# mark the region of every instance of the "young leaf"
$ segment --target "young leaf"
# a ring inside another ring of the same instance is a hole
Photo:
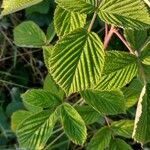
[[[138,30],[126,29],[125,31],[124,29],[124,34],[126,39],[130,45],[130,46],[133,50],[140,51],[147,39],[147,30]]]
[[[83,120],[76,110],[70,105],[66,103],[64,103],[61,108],[61,121],[65,132],[71,141],[75,143],[76,144],[82,145],[85,141],[87,137],[87,133],[85,124]]]
[[[21,122],[32,114],[31,112],[23,110],[19,110],[19,111],[14,112],[12,116],[11,117],[11,128],[13,132],[16,132],[17,127],[18,127]]]
[[[53,128],[56,122],[57,118],[56,114],[54,113],[50,114],[50,112],[48,111],[43,111],[38,113],[37,113],[30,116],[21,122],[21,123],[18,127],[16,131],[16,132],[20,146],[23,147],[31,149],[36,149],[40,150],[43,149],[47,141],[51,135],[53,130]]]
[[[103,150],[107,147],[108,147],[109,144],[111,139],[111,132],[110,128],[106,127],[101,128],[95,135],[94,135],[89,144],[87,148],[87,150]]]
[[[101,79],[96,87],[96,89],[101,90],[114,90],[119,89],[123,87],[131,81],[137,74],[138,67],[137,64],[137,59],[134,55],[126,53],[126,52],[115,51],[111,51],[107,53],[105,62],[103,75]]]
[[[78,112],[81,116],[86,124],[92,124],[97,121],[100,117],[100,114],[91,107],[87,106],[78,106],[76,107],[75,107]]]
[[[112,150],[134,150],[129,146],[131,145],[129,145],[124,141],[122,139],[116,138],[118,139],[115,139],[110,142],[110,146],[109,149]]]
[[[150,84],[146,84],[148,85],[144,86],[141,92],[141,95],[140,95],[138,104],[136,114],[135,120],[134,127],[133,135],[132,135],[135,140],[143,144],[144,144],[150,141],[150,127],[149,129],[150,121],[150,106],[149,108],[150,104]]]
[[[100,19],[109,24],[113,24],[113,25],[125,28],[130,28],[137,29],[142,30],[140,29],[150,28],[150,19],[147,7],[146,6],[142,0],[116,0],[102,0],[101,5],[100,3],[99,14],[98,12]]]
[[[44,82],[43,89],[57,95],[62,101],[63,99],[65,94],[63,90],[57,85],[50,74],[48,74],[45,79]]]
[[[122,92],[118,91],[104,91],[90,90],[86,90],[82,92],[81,93],[82,97],[84,98],[86,102],[102,115],[113,115],[121,113],[125,113],[125,100],[123,95]]]
[[[38,3],[42,1],[43,0],[3,0],[3,2],[1,8],[3,8],[3,10],[0,16],[0,18],[4,16],[5,15],[10,14],[14,12],[18,11],[27,7],[29,7]]]
[[[132,138],[132,134],[134,125],[134,121],[132,120],[119,120],[121,121],[116,121],[111,124],[111,128],[114,132],[116,134],[123,137],[128,138]]]
[[[84,26],[86,22],[86,16],[85,14],[81,14],[76,12],[66,11],[67,10],[60,8],[62,7],[57,6],[56,10],[55,8],[54,20],[54,24],[56,32],[58,36],[63,36],[78,28],[84,27]]]
[[[51,57],[49,61],[51,74],[56,82],[67,92],[65,93],[70,93],[82,90],[93,87],[99,80],[100,79],[103,68],[104,62],[104,54],[103,47],[102,43],[96,33],[91,32],[87,32],[87,30],[83,29],[78,29],[63,37],[56,45],[53,50]]]
[[[25,21],[27,22],[24,22],[17,26],[14,30],[14,40],[16,45],[21,47],[25,47],[38,48],[44,46],[46,43],[46,37],[44,33],[39,27],[39,26],[34,23],[35,22],[29,21]]]
[[[94,0],[56,0],[56,4],[57,2],[59,6],[70,11],[78,12],[83,13],[88,13],[86,14],[90,13],[94,12],[94,11],[96,7],[96,1]]]
[[[54,94],[49,92],[42,89],[31,89],[33,90],[28,90],[26,93],[22,94],[23,101],[25,105],[25,106],[29,106],[29,107],[34,109],[37,108],[41,109],[44,108],[54,109],[59,105],[61,104],[61,100]]]

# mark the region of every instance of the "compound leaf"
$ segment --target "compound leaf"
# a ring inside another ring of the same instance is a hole
[[[61,121],[65,132],[71,141],[75,143],[76,144],[82,145],[85,141],[87,137],[87,133],[85,124],[83,120],[76,110],[70,105],[66,103],[64,103],[61,108]]]
[[[103,68],[104,62],[104,54],[103,47],[102,43],[96,33],[91,32],[87,32],[87,30],[83,29],[78,29],[65,36],[57,43],[52,52],[51,57],[49,60],[50,67],[49,69],[51,74],[56,82],[64,89],[67,94],[93,87],[99,80],[100,79]]]
[[[100,19],[109,24],[113,24],[113,25],[125,28],[132,28],[141,30],[142,29],[146,28],[150,28],[150,18],[147,7],[146,6],[142,0],[116,0],[102,0],[101,5],[100,3],[99,14],[98,12]]]
[[[55,8],[54,20],[54,24],[56,32],[58,36],[63,36],[78,28],[84,27],[84,26],[86,22],[86,16],[85,14],[81,14],[76,12],[68,11],[64,9],[60,8],[62,7],[57,6],[56,10]]]

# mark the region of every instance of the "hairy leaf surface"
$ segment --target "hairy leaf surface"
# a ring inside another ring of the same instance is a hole
[[[102,115],[113,115],[121,113],[124,113],[125,111],[125,100],[123,95],[122,92],[118,91],[104,91],[90,90],[86,90],[82,92],[81,93],[82,97],[84,98],[86,102],[90,105],[97,111]]]
[[[49,61],[50,67],[49,69],[54,79],[66,92],[66,93],[70,93],[83,90],[85,89],[94,87],[99,80],[100,79],[103,68],[104,62],[104,54],[103,47],[102,43],[96,33],[91,32],[87,32],[87,30],[83,29],[78,29],[65,36],[57,43],[52,52],[52,53],[51,57]]]
[[[114,90],[119,89],[123,87],[131,81],[137,74],[138,67],[137,66],[137,58],[133,55],[129,54],[125,52],[115,51],[111,51],[107,53],[105,62],[103,75],[101,79],[96,87],[96,89],[101,90]]]
[[[100,19],[101,19],[105,22],[109,24],[113,24],[113,25],[125,28],[129,28],[140,29],[140,30],[146,28],[150,28],[150,18],[147,7],[146,6],[143,0],[116,0],[102,0],[99,10],[99,15]]]
[[[76,13],[78,12],[66,11],[67,10],[60,8],[62,7],[57,6],[56,10],[55,8],[54,21],[55,29],[58,36],[63,36],[78,28],[84,27],[84,26],[86,22],[86,15],[84,14]]]
[[[87,133],[85,124],[83,120],[77,111],[70,105],[66,103],[64,103],[61,108],[61,119],[63,127],[65,132],[69,138],[73,142],[76,144],[82,145],[85,141],[87,137]]]

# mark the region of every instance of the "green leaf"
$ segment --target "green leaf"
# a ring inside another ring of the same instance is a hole
[[[118,91],[104,91],[90,90],[86,90],[82,92],[81,93],[82,97],[84,98],[86,102],[102,115],[113,115],[121,113],[125,113],[125,100],[123,95],[122,92]]]
[[[134,125],[134,121],[132,120],[118,120],[120,121],[116,121],[111,124],[111,128],[114,132],[116,134],[123,137],[128,138],[132,138],[132,134]]]
[[[110,146],[109,149],[112,150],[134,150],[129,146],[131,145],[129,145],[124,141],[121,139],[117,138],[115,139],[110,142]]]
[[[147,42],[142,49],[140,58],[143,64],[148,65],[150,65],[150,42]]]
[[[125,37],[129,44],[132,49],[136,51],[140,51],[147,39],[147,30],[135,30],[127,29],[123,31],[125,32],[124,33]]]
[[[96,87],[96,89],[101,90],[114,90],[119,89],[123,87],[131,81],[137,74],[138,67],[137,66],[137,58],[133,55],[125,52],[115,51],[109,51],[111,52],[107,52],[106,58],[105,62],[103,75],[101,79]]]
[[[147,7],[146,6],[142,0],[116,0],[102,0],[102,1],[99,8],[99,14],[98,12],[100,19],[101,19],[108,24],[113,24],[113,25],[125,28],[132,28],[141,30],[142,29],[146,28],[150,28],[150,19]]]
[[[71,141],[75,143],[76,144],[82,145],[85,141],[87,137],[87,133],[85,124],[83,120],[76,110],[70,105],[66,103],[64,103],[61,108],[61,121],[65,132]]]
[[[3,11],[1,13],[0,18],[4,16],[4,15],[11,14],[12,13],[20,10],[31,6],[36,4],[42,1],[43,0],[20,0],[22,1],[18,0],[3,0],[3,2],[1,8],[3,8]]]
[[[38,25],[31,21],[27,21],[25,22],[24,22],[17,26],[14,30],[14,40],[16,45],[22,47],[24,47],[39,48],[45,45],[46,43],[46,37],[44,33],[39,27]]]
[[[18,127],[21,122],[32,114],[31,112],[23,110],[19,110],[19,111],[14,112],[12,116],[11,117],[11,128],[13,132],[16,132],[17,127]]]
[[[139,100],[137,107],[135,119],[133,135],[133,138],[137,141],[143,144],[148,143],[150,140],[150,127],[149,129],[150,121],[150,106],[149,108],[150,104],[150,84],[146,84],[148,85],[144,86],[142,90],[140,95]]]
[[[43,14],[47,14],[49,10],[50,5],[50,1],[48,0],[41,0],[42,2],[32,6],[26,9],[25,8],[25,12],[26,16],[36,12],[37,13]]]
[[[91,107],[87,106],[78,106],[76,107],[75,107],[78,112],[81,116],[86,124],[92,124],[97,121],[100,117],[100,114]]]
[[[102,43],[99,38],[98,35],[92,32],[87,32],[87,30],[83,29],[78,29],[63,37],[56,45],[53,50],[51,57],[49,61],[50,67],[49,69],[55,81],[64,89],[66,93],[71,93],[89,88],[92,88],[99,80],[100,79],[103,68],[104,62],[104,54],[103,47]]]
[[[122,91],[125,97],[126,101],[126,107],[127,109],[133,106],[137,103],[139,96],[143,86],[141,80],[137,79],[133,79],[133,80],[128,86],[123,88]]]
[[[21,147],[29,148],[32,149],[36,149],[40,150],[44,148],[45,145],[52,133],[53,129],[54,126],[57,118],[54,112],[52,115],[49,111],[43,111],[38,113],[37,113],[30,116],[21,122],[21,123],[18,127],[16,131],[16,132],[20,146]]]
[[[54,24],[56,32],[58,36],[63,36],[78,28],[84,27],[84,26],[86,22],[86,15],[84,14],[76,13],[78,12],[66,11],[67,10],[60,8],[62,7],[57,6],[56,10],[55,8],[54,19]]]
[[[49,63],[48,63],[50,56],[51,58],[51,54],[52,52],[53,46],[44,46],[42,47],[43,51],[44,62],[47,68],[49,67]]]
[[[55,31],[54,27],[54,23],[52,23],[54,22],[50,23],[47,29],[47,33],[46,37],[47,35],[47,40],[48,42],[47,43],[53,42],[52,41],[56,34]]]
[[[59,6],[70,11],[78,12],[83,13],[88,13],[86,14],[90,13],[94,12],[94,11],[96,7],[96,1],[94,0],[56,0],[56,4],[57,2]]]
[[[25,105],[25,106],[29,106],[27,108],[29,107],[31,111],[37,109],[42,110],[44,108],[54,109],[59,105],[61,104],[61,100],[54,94],[42,89],[33,89],[29,90],[23,94],[22,95],[23,101]]]
[[[87,150],[103,150],[108,147],[109,144],[111,139],[111,132],[110,128],[106,127],[101,128],[95,135],[94,135],[89,144]]]
[[[63,99],[65,94],[63,90],[57,85],[50,74],[48,74],[45,79],[44,81],[44,85],[43,86],[44,90],[45,90],[57,95],[62,101]]]

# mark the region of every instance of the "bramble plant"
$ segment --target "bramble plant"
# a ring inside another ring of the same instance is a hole
[[[60,143],[60,147],[63,142],[69,143],[71,142],[89,150],[102,150],[106,149],[115,150],[132,150],[132,145],[130,141],[135,141],[143,146],[150,141],[150,48],[149,32],[150,24],[150,2],[146,0],[60,0],[55,0],[56,4],[53,23],[49,26],[47,35],[43,32],[37,24],[32,21],[26,21],[16,26],[13,33],[15,44],[20,47],[35,48],[42,48],[45,64],[49,72],[46,78],[42,89],[30,89],[21,96],[26,110],[19,110],[12,115],[12,129],[16,135],[21,148],[27,148],[33,150],[39,150],[58,149],[52,145],[65,135],[68,135],[66,139]],[[1,8],[2,8],[1,17],[41,2],[43,0],[3,0]],[[113,35],[119,38],[127,48],[115,50],[108,47]],[[93,27],[96,19],[101,23],[104,28],[104,38],[99,35],[103,33],[103,29],[98,32],[93,32]],[[126,114],[131,113],[130,109],[136,106],[136,112],[132,110],[133,116],[129,118]],[[53,42],[56,33],[58,38],[57,42]]]

